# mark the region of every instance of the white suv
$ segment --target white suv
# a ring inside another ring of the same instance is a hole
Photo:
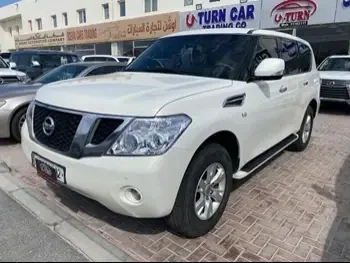
[[[319,66],[318,69],[322,80],[320,93],[320,97],[321,101],[339,102],[343,102],[350,105],[350,55],[335,55],[326,58]]]
[[[207,233],[214,227],[224,212],[230,194],[233,179],[240,179],[250,174],[268,160],[287,147],[296,151],[304,150],[309,142],[315,117],[318,111],[320,81],[311,47],[307,42],[291,35],[271,31],[242,29],[211,29],[177,33],[159,39],[129,66],[125,72],[102,77],[68,81],[46,85],[38,91],[35,99],[28,108],[27,123],[22,130],[22,146],[25,154],[41,176],[70,188],[99,202],[115,212],[134,217],[151,218],[165,217],[169,227],[186,237],[197,237]]]

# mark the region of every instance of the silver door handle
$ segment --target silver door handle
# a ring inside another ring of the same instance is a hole
[[[302,83],[304,84],[302,85],[306,86],[310,83],[307,81],[306,81]]]
[[[281,87],[279,91],[281,93],[282,93],[286,92],[288,88],[286,87]]]

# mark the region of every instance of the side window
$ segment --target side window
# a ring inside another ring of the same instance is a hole
[[[251,72],[254,72],[257,67],[261,62],[262,61],[267,58],[279,58],[278,49],[278,43],[276,39],[275,38],[265,37],[260,37],[258,41],[255,53],[253,59]]]
[[[61,56],[59,55],[43,54],[41,55],[40,56],[40,60],[44,68],[54,68],[60,66],[62,63]]]
[[[299,52],[299,56],[300,70],[301,73],[305,73],[311,71],[312,63],[312,54],[310,48],[306,45],[302,43],[298,42],[297,44]]]
[[[300,73],[300,65],[298,55],[298,49],[297,44],[295,41],[287,39],[281,39],[280,51],[280,55],[281,57],[285,62],[285,71],[284,75],[286,76]]]
[[[15,61],[18,67],[19,66],[31,66],[31,57],[33,57],[29,54],[20,54],[22,55],[18,55],[18,59],[17,62]]]
[[[108,67],[101,67],[97,68],[93,70],[89,73],[88,72],[88,76],[93,76],[106,74],[110,73],[112,73],[108,71]]]
[[[108,57],[107,58],[106,57],[107,61],[112,61],[116,62],[116,59]]]

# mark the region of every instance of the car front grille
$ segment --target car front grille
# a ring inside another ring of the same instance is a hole
[[[91,144],[96,145],[100,144],[106,140],[123,122],[123,120],[122,119],[102,118],[104,119],[99,119],[98,122],[97,127],[93,135],[91,142]]]
[[[5,84],[16,83],[20,82],[17,76],[0,76],[0,84]]]
[[[320,93],[320,97],[323,98],[333,99],[348,100],[350,99],[350,95],[348,90],[348,86],[350,82],[346,80],[325,80],[325,78],[322,82]]]
[[[47,147],[60,152],[67,152],[69,151],[75,135],[83,115],[70,113],[63,111],[56,110],[42,106],[36,105],[34,110],[33,127],[34,134],[37,141],[43,145],[47,146]],[[53,133],[49,136],[44,133],[43,124],[46,118],[51,117],[54,122],[55,126]]]

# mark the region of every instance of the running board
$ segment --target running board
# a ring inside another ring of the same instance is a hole
[[[233,178],[236,179],[241,179],[249,175],[268,161],[270,160],[289,146],[293,143],[299,138],[297,134],[292,134],[286,138],[279,143],[274,146],[247,163],[241,170],[234,174],[233,173]]]

